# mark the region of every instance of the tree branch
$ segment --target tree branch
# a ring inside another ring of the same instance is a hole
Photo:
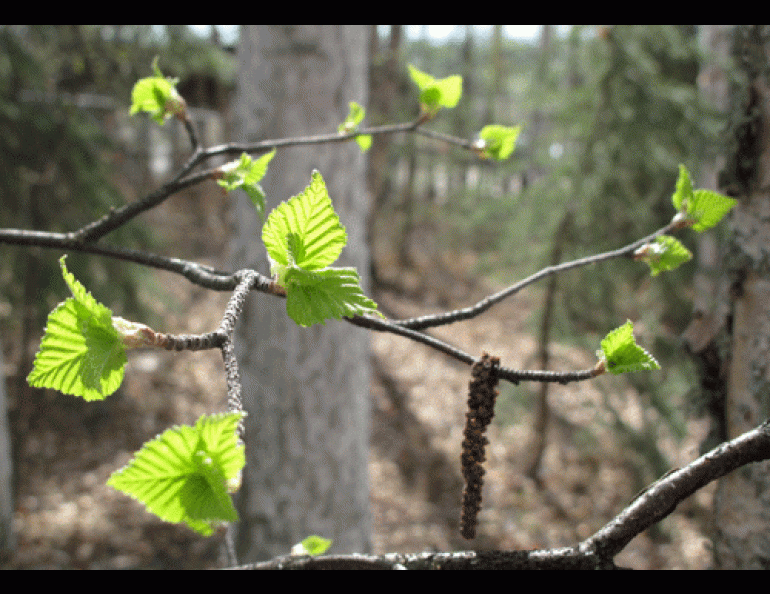
[[[496,305],[518,293],[527,287],[553,275],[582,267],[588,266],[615,259],[632,257],[639,248],[653,241],[658,237],[669,233],[679,228],[681,224],[673,222],[663,228],[648,236],[619,249],[583,258],[573,261],[547,267],[525,279],[495,294],[486,298],[475,305],[467,308],[440,314],[393,322],[393,324],[414,330],[423,330],[428,328],[442,326],[475,318],[486,312]]]
[[[154,269],[167,271],[180,275],[195,285],[218,292],[230,292],[235,290],[240,282],[237,273],[219,271],[207,266],[189,261],[123,248],[108,246],[101,244],[83,244],[78,242],[69,234],[7,229],[0,229],[0,244],[52,249],[75,253],[86,253],[132,263]],[[285,291],[271,280],[255,272],[256,280],[252,289],[276,296],[285,296]]]
[[[473,142],[420,128],[429,118],[424,115],[409,123],[364,129],[347,134],[329,134],[278,140],[269,140],[247,144],[233,143],[207,149],[200,147],[195,129],[189,119],[184,121],[193,149],[193,154],[174,179],[143,200],[112,211],[101,219],[73,233],[48,233],[36,231],[0,230],[0,242],[12,245],[33,246],[99,255],[180,274],[195,284],[215,291],[234,291],[241,282],[240,273],[221,272],[196,263],[126,249],[97,245],[97,241],[142,213],[157,206],[177,192],[216,177],[217,169],[192,174],[192,170],[215,156],[246,153],[255,154],[285,147],[347,142],[361,135],[416,133],[474,152]],[[353,318],[346,321],[363,328],[396,334],[426,345],[467,365],[473,365],[479,360],[469,354],[419,331],[475,318],[534,283],[558,273],[622,257],[630,257],[640,247],[678,227],[674,222],[649,236],[620,249],[549,267],[498,293],[490,296],[469,308],[407,320],[382,320],[369,317]],[[602,373],[597,369],[573,372],[520,371],[501,367],[499,378],[517,384],[524,381],[567,384],[591,379]],[[285,290],[272,281],[253,271],[248,271],[253,277],[252,289],[279,297],[286,297]],[[213,343],[220,344],[219,337],[213,335],[189,342],[191,337],[183,337],[177,344],[182,346],[193,344],[207,349]]]
[[[468,552],[446,553],[392,554],[381,556],[366,556],[360,555],[317,557],[284,557],[267,562],[231,568],[235,570],[414,570],[422,571],[429,570],[582,570],[615,569],[614,565],[588,553],[584,553],[571,548],[546,551],[506,552]]]
[[[671,514],[681,502],[712,482],[746,465],[770,459],[770,420],[761,426],[731,441],[721,445],[684,468],[671,472],[648,488],[614,519],[595,534],[575,547],[544,551],[427,553],[416,555],[393,554],[380,556],[364,556],[358,555],[311,558],[305,557],[283,557],[271,561],[234,568],[240,570],[310,570],[351,569],[390,570],[400,569],[417,570],[517,570],[538,569],[565,570],[588,569],[617,569],[614,559],[633,539]]]
[[[477,358],[440,340],[425,334],[421,330],[472,319],[481,315],[497,304],[521,291],[528,286],[555,274],[621,257],[630,257],[640,247],[676,228],[677,224],[673,223],[647,237],[619,249],[546,268],[506,289],[485,299],[472,307],[451,312],[408,320],[384,320],[372,317],[347,318],[348,323],[374,331],[393,333],[425,345],[469,366],[478,362]],[[211,290],[222,291],[233,291],[239,283],[238,273],[221,272],[195,263],[126,249],[102,246],[98,244],[83,244],[70,234],[51,233],[11,230],[0,230],[0,243],[41,247],[94,254],[139,264],[180,274],[195,284]],[[575,382],[587,381],[601,375],[597,369],[569,372],[523,371],[502,367],[500,371],[500,379],[517,384],[524,382],[557,383],[564,385]],[[254,271],[246,271],[255,275],[253,290],[280,297],[286,297],[285,291],[273,281]]]
[[[196,167],[217,156],[238,155],[245,153],[253,155],[265,153],[275,149],[347,142],[363,135],[385,135],[417,132],[426,120],[423,116],[414,121],[403,124],[383,126],[359,130],[348,134],[335,133],[276,140],[266,140],[255,143],[232,143],[206,149],[200,147],[197,135],[191,122],[187,118],[183,122],[193,148],[193,155],[173,179],[142,200],[112,211],[100,220],[90,224],[70,235],[75,242],[84,244],[95,242],[129,222],[141,214],[156,207],[172,196],[190,187],[209,179],[214,179],[216,169],[189,175]],[[424,135],[472,151],[472,143],[463,139],[435,132],[423,131]]]
[[[582,551],[590,552],[605,558],[612,558],[625,548],[632,539],[670,515],[680,503],[710,483],[746,465],[770,459],[770,420],[759,427],[729,442],[722,444],[686,467],[670,473],[651,486],[635,499],[630,506],[605,527],[580,545]]]

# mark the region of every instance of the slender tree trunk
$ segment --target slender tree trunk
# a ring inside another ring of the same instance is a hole
[[[368,473],[370,368],[368,335],[341,322],[303,330],[287,318],[284,301],[255,296],[247,306],[238,339],[245,407],[249,415],[246,425],[247,466],[238,503],[241,522],[237,530],[237,550],[240,562],[255,562],[287,553],[293,545],[314,534],[334,540],[334,553],[362,553],[370,550],[370,523]],[[242,30],[237,115],[242,140],[290,137],[334,131],[347,114],[349,101],[367,105],[368,71],[368,32],[366,26],[298,25],[246,26]],[[369,257],[365,238],[368,207],[364,159],[355,143],[283,150],[275,157],[263,186],[268,195],[268,209],[304,190],[316,168],[325,177],[331,197],[350,238],[339,266],[357,266],[366,286]],[[244,196],[237,208],[233,246],[234,266],[267,269],[259,222],[249,201]]]
[[[503,25],[493,25],[493,29],[491,45],[491,62],[492,74],[487,96],[486,116],[484,121],[489,122],[497,122],[498,105],[502,98],[504,93],[505,70],[506,66],[503,57]]]
[[[734,89],[730,135],[733,142],[720,183],[723,191],[737,197],[739,202],[732,219],[729,241],[730,247],[723,268],[729,279],[728,304],[722,308],[728,312],[725,327],[730,340],[727,344],[724,374],[725,396],[723,426],[729,440],[757,426],[770,417],[770,216],[770,167],[770,87],[767,76],[770,33],[765,25],[738,25],[736,29],[735,56],[744,81]],[[714,550],[716,566],[722,569],[770,568],[770,464],[762,463],[743,468],[720,481],[715,502],[716,517]]]
[[[399,114],[402,102],[403,78],[401,53],[404,35],[404,25],[390,25],[389,39],[386,48],[381,48],[376,25],[370,25],[370,48],[372,52],[372,69],[370,80],[368,123],[378,125],[400,121]],[[394,138],[388,135],[374,136],[372,147],[368,153],[369,161],[367,174],[370,193],[372,197],[372,207],[367,225],[369,245],[373,245],[375,240],[376,222],[381,216],[385,208],[394,198],[395,179],[399,161],[399,151],[392,150]],[[376,254],[373,249],[371,267],[372,282],[375,290],[380,279]]]
[[[13,473],[11,447],[11,434],[8,420],[7,397],[7,392],[4,371],[4,360],[2,343],[0,343],[0,553],[12,553],[15,549],[15,539],[12,527],[14,510],[13,495]]]

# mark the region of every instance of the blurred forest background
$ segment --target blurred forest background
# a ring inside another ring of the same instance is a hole
[[[508,38],[504,26],[456,26],[450,36],[437,40],[424,25],[373,25],[371,31],[371,96],[366,124],[407,122],[417,115],[416,94],[406,74],[407,62],[439,77],[462,74],[466,88],[460,107],[442,114],[428,127],[471,140],[485,124],[522,125],[523,131],[515,156],[505,164],[479,162],[468,153],[416,136],[377,137],[370,154],[371,228],[373,289],[388,314],[399,304],[432,309],[468,305],[472,297],[524,277],[550,264],[622,246],[667,224],[673,215],[670,200],[680,162],[695,172],[719,150],[717,136],[724,123],[699,92],[698,77],[710,57],[701,47],[696,25],[543,25],[535,39]],[[141,118],[128,118],[129,94],[136,79],[150,74],[152,58],[159,56],[163,74],[176,77],[206,145],[231,140],[231,110],[237,74],[237,38],[230,26],[144,25],[3,25],[0,36],[0,227],[62,231],[76,229],[114,207],[140,198],[159,185],[189,154],[189,141],[175,122],[160,129]],[[130,555],[113,542],[76,533],[43,512],[89,501],[39,490],[61,488],[47,481],[61,457],[88,459],[93,493],[105,451],[92,445],[116,407],[151,436],[179,420],[173,412],[157,413],[153,424],[127,414],[127,400],[87,408],[60,396],[34,394],[25,383],[48,311],[66,295],[55,257],[46,251],[3,247],[0,271],[0,321],[16,477],[18,552],[6,560],[11,567],[167,567],[216,565],[218,549],[210,543],[186,547],[191,537],[163,527],[128,532]],[[519,366],[573,368],[572,352],[586,353],[589,362],[602,335],[632,318],[644,343],[661,361],[664,371],[595,385],[603,426],[617,441],[623,480],[616,505],[696,451],[707,430],[692,423],[697,411],[690,405],[694,373],[679,344],[691,314],[693,265],[651,281],[644,267],[618,262],[562,276],[532,290],[513,306],[532,343]],[[213,183],[188,192],[108,239],[113,243],[221,266],[226,260],[229,207]],[[146,320],[170,331],[189,332],[193,315],[202,317],[203,332],[220,313],[188,309],[202,291],[181,295],[177,279],[166,288],[164,276],[122,264],[72,255],[67,264],[92,292],[122,315]],[[599,431],[577,425],[545,404],[550,394],[541,389],[504,387],[497,422],[503,432],[524,424],[531,428],[518,469],[536,492],[542,485],[549,427],[560,426],[574,436],[581,464],[595,467]],[[646,559],[647,566],[707,567],[709,554],[701,546],[707,530],[708,497],[685,511],[693,520],[684,539],[699,545],[697,551]],[[567,545],[575,532],[566,531],[563,542],[541,525],[539,538],[490,542],[489,546]],[[570,524],[569,504],[550,502],[558,512],[542,521]],[[171,395],[180,385],[171,376],[148,384]],[[172,363],[147,361],[149,371],[162,376]],[[413,538],[411,547],[442,546],[443,540]],[[375,539],[384,549],[400,547],[382,534]],[[380,384],[396,381],[380,367]],[[660,543],[675,539],[663,529]]]

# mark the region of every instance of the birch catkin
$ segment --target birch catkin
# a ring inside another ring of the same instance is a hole
[[[476,536],[478,514],[481,508],[484,470],[483,465],[486,460],[486,447],[490,443],[484,435],[494,416],[494,408],[498,393],[497,388],[500,359],[484,354],[481,360],[473,366],[466,426],[464,436],[462,456],[462,470],[466,485],[464,489],[461,522],[461,535],[467,540],[473,540]]]

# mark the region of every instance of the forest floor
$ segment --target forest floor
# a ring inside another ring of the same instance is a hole
[[[535,438],[532,406],[510,404],[515,422],[496,423],[490,428],[487,470],[478,539],[470,544],[459,536],[460,496],[463,488],[459,463],[470,370],[440,354],[395,336],[377,333],[372,336],[373,418],[371,469],[374,553],[480,549],[517,550],[571,546],[591,535],[624,508],[638,490],[633,460],[611,430],[603,400],[608,389],[594,383],[552,388],[549,397],[551,421],[538,481],[525,477]],[[94,406],[51,394],[28,395],[16,413],[25,423],[16,429],[18,474],[17,555],[0,563],[1,568],[110,569],[213,569],[221,564],[221,538],[203,539],[180,527],[165,525],[146,513],[141,506],[106,487],[106,480],[146,441],[174,424],[194,422],[200,415],[221,409],[225,393],[220,354],[137,353],[131,356],[126,382],[117,398]],[[639,569],[708,569],[711,559],[705,528],[714,490],[706,489],[686,503],[658,529],[638,537],[616,560],[620,566]],[[530,317],[537,314],[537,302],[516,296],[479,319],[431,331],[436,336],[477,355],[486,350],[501,357],[507,367],[532,367],[536,350]],[[403,318],[472,304],[495,288],[485,283],[473,283],[459,271],[473,268],[472,256],[446,259],[446,270],[437,275],[435,266],[399,277],[399,290],[381,290],[376,297],[387,316]],[[228,297],[194,289],[180,299],[183,315],[161,310],[170,332],[191,333],[208,331],[217,326]],[[594,354],[554,345],[553,365],[568,370],[594,367]],[[694,458],[703,428],[694,422],[692,443],[668,446],[667,454],[677,464]],[[628,390],[613,399],[632,424],[642,417],[637,396]],[[534,388],[500,386],[505,402],[534,403]],[[170,286],[179,285],[179,279],[169,277]]]

